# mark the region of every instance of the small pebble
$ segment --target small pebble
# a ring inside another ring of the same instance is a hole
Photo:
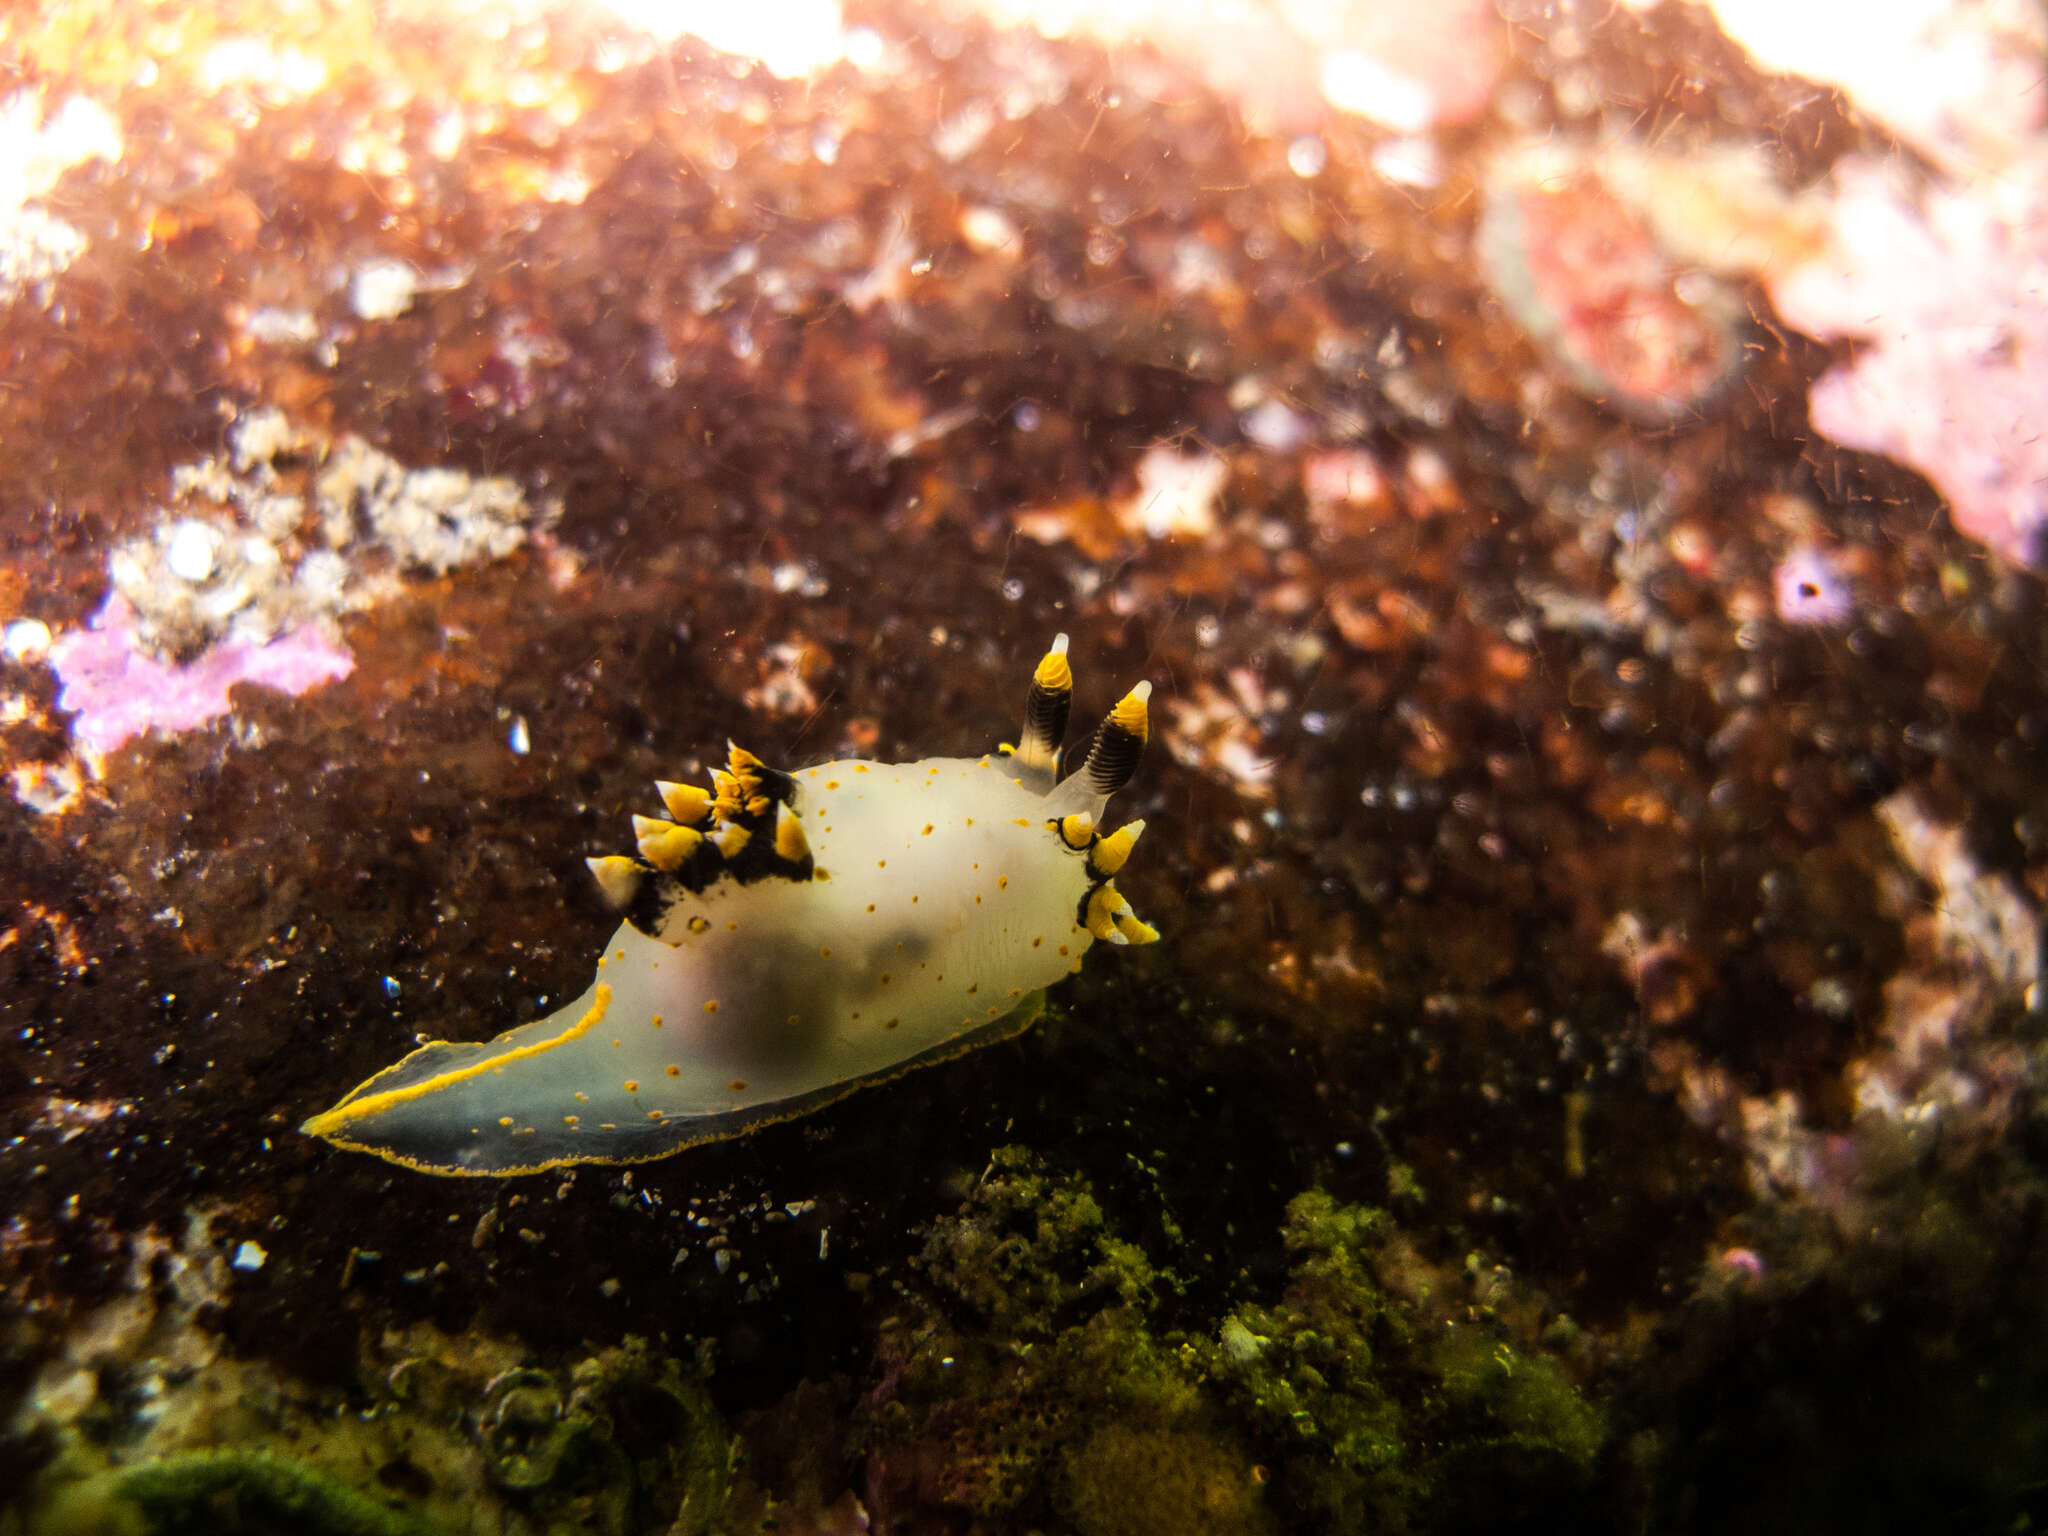
[[[214,569],[217,535],[209,525],[195,519],[183,519],[173,528],[166,552],[166,562],[171,572],[182,580],[196,584],[208,580]]]
[[[48,626],[39,619],[19,619],[7,625],[4,632],[0,632],[0,649],[11,660],[32,660],[40,657],[48,651],[52,637]]]
[[[389,320],[404,314],[410,307],[420,282],[420,274],[406,262],[380,258],[366,263],[354,271],[350,287],[350,302],[355,313],[364,320]]]

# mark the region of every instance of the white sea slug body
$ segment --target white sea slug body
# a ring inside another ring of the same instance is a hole
[[[1043,988],[1076,970],[1094,940],[1139,944],[1157,939],[1110,883],[1144,827],[1135,821],[1106,836],[1098,827],[1104,804],[1132,775],[1148,734],[1146,683],[1127,694],[1098,729],[1084,764],[1062,780],[1056,769],[1073,686],[1062,634],[1034,672],[1021,744],[986,756],[889,765],[848,759],[784,774],[737,747],[709,790],[662,782],[663,817],[635,817],[638,855],[589,860],[604,893],[626,918],[606,945],[591,987],[563,1009],[481,1043],[431,1042],[370,1079],[302,1129],[426,1173],[515,1175],[575,1162],[638,1162],[804,1112],[860,1086],[1020,1031],[1036,1016]]]

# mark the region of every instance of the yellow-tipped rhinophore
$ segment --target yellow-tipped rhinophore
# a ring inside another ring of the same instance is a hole
[[[1145,828],[1146,823],[1141,819],[1128,823],[1114,832],[1101,837],[1094,843],[1089,856],[1091,872],[1105,878],[1112,877],[1120,871]]]
[[[779,806],[775,831],[775,850],[778,856],[790,863],[799,863],[811,853],[798,816],[786,805]]]
[[[1028,694],[1026,716],[1020,740],[1012,756],[1022,778],[1033,787],[1049,786],[1055,772],[1059,747],[1064,736],[1072,699],[1073,677],[1067,654],[1068,638],[1064,633],[1058,635],[1035,669]]]
[[[669,814],[676,822],[690,826],[699,826],[710,817],[713,803],[711,794],[703,788],[671,781],[656,781],[655,786]]]
[[[1090,794],[1107,797],[1121,791],[1134,774],[1150,733],[1147,703],[1151,690],[1150,681],[1142,681],[1123,697],[1098,729],[1081,773]]]
[[[1109,718],[1121,729],[1136,737],[1142,745],[1149,737],[1149,721],[1148,702],[1151,691],[1151,682],[1141,680],[1114,708]]]
[[[637,894],[645,872],[635,859],[622,855],[587,858],[586,863],[597,882],[604,900],[616,911],[629,905]]]
[[[1073,678],[1068,655],[1068,636],[1062,632],[1056,636],[1046,654],[1041,659],[1034,672],[1033,684],[1049,692],[1072,692]]]

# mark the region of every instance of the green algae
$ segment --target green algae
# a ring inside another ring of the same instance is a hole
[[[1084,1536],[1148,1536],[1172,1530],[1224,1533],[1266,1532],[1273,1528],[1255,1468],[1247,1466],[1242,1446],[1229,1434],[1192,1421],[1164,1425],[1111,1423],[1102,1427],[1062,1458],[1056,1493],[1059,1509]]]
[[[1087,1536],[1131,1536],[1201,1529],[1222,1536],[1264,1536],[1273,1529],[1255,1461],[1205,1398],[1182,1358],[1178,1341],[1149,1326],[1157,1296],[1173,1284],[1142,1249],[1119,1236],[1084,1180],[1048,1173],[1029,1152],[1003,1148],[956,1215],[933,1225],[917,1265],[923,1280],[881,1329],[878,1352],[888,1389],[873,1400],[858,1431],[884,1518],[898,1503],[939,1504],[990,1531],[1055,1526]]]
[[[935,1226],[919,1259],[919,1268],[982,1326],[995,1333],[1038,1339],[1058,1331],[1061,1325],[1108,1306],[1139,1307],[1149,1303],[1162,1278],[1142,1249],[1114,1232],[1093,1192],[1080,1179],[1046,1174],[1026,1148],[1006,1147],[993,1152],[988,1170],[956,1220]]]
[[[1388,1289],[1382,1274],[1408,1263],[1391,1242],[1385,1215],[1310,1190],[1291,1201],[1282,1237],[1294,1263],[1280,1301],[1239,1307],[1197,1352],[1206,1374],[1275,1460],[1275,1498],[1294,1515],[1324,1530],[1430,1530],[1460,1527],[1465,1491],[1482,1487],[1496,1514],[1512,1522],[1513,1511],[1544,1509],[1590,1495],[1592,1469],[1605,1434],[1602,1420],[1545,1356],[1512,1346],[1484,1321],[1438,1319]]]
[[[1227,1401],[1277,1466],[1276,1498],[1330,1530],[1406,1528],[1404,1511],[1424,1495],[1403,1404],[1396,1398],[1390,1364],[1412,1354],[1415,1340],[1404,1311],[1388,1304],[1366,1261],[1384,1219],[1377,1211],[1340,1205],[1314,1192],[1298,1197],[1290,1206],[1284,1238],[1294,1261],[1284,1299],[1271,1305],[1243,1305],[1224,1320],[1213,1337],[1193,1347],[1207,1382]]]
[[[1606,1423],[1533,1341],[1512,1342],[1484,1317],[1434,1312],[1384,1214],[1310,1190],[1290,1203],[1283,1232],[1291,1268],[1278,1298],[1239,1305],[1207,1329],[1163,1326],[1159,1298],[1181,1287],[1161,1262],[1119,1236],[1084,1180],[1049,1173],[1027,1152],[1005,1149],[956,1215],[930,1229],[919,1266],[923,1281],[883,1329],[880,1360],[887,1383],[860,1432],[881,1498],[951,1506],[973,1529],[1018,1530],[1055,1525],[1089,1536],[1147,1536],[1170,1532],[1448,1532],[1484,1524],[1480,1496],[1510,1524],[1568,1517],[1593,1503],[1592,1475]]]
[[[303,1462],[267,1451],[221,1450],[167,1457],[124,1471],[113,1478],[108,1490],[114,1499],[135,1507],[149,1536],[229,1536],[236,1532],[290,1529],[304,1536],[436,1536],[445,1529],[348,1487]]]
[[[421,1326],[366,1348],[361,1392],[313,1393],[255,1363],[220,1358],[190,1376],[166,1377],[147,1359],[134,1366],[153,1390],[108,1390],[69,1422],[42,1420],[45,1463],[21,1491],[20,1526],[0,1509],[0,1530],[133,1536],[293,1531],[302,1536],[421,1536],[478,1528],[615,1536],[650,1529],[700,1536],[724,1530],[734,1478],[734,1444],[705,1389],[709,1358],[678,1359],[634,1337],[556,1371],[509,1363],[517,1348],[483,1335],[445,1335]],[[108,1366],[107,1382],[117,1388],[124,1368]]]

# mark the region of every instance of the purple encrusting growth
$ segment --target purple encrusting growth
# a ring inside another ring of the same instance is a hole
[[[1823,551],[1809,544],[1793,548],[1776,567],[1773,577],[1776,612],[1786,624],[1802,626],[1832,626],[1845,622],[1853,611],[1853,598],[1848,581],[1831,558]]]
[[[246,681],[294,695],[348,675],[354,666],[353,653],[315,624],[299,625],[262,644],[236,635],[220,639],[188,663],[167,663],[139,649],[135,611],[120,595],[111,593],[88,627],[61,634],[50,647],[49,658],[63,685],[56,702],[75,715],[70,728],[78,747],[100,755],[112,751],[131,738],[153,728],[178,733],[230,712],[230,689]]]

